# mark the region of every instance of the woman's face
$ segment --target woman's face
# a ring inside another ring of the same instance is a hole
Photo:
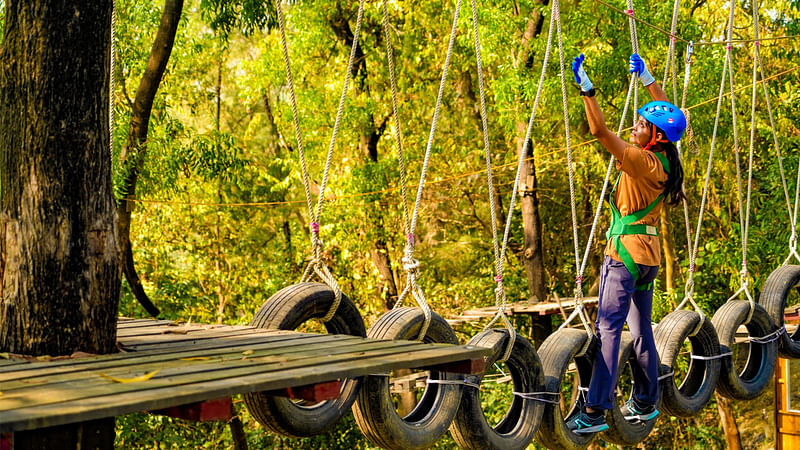
[[[635,126],[633,127],[629,141],[632,144],[642,147],[646,146],[650,142],[651,136],[651,127],[649,123],[643,116],[639,116],[638,120]]]

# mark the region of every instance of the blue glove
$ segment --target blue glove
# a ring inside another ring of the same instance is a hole
[[[633,53],[630,57],[629,62],[629,69],[630,73],[638,73],[639,78],[642,82],[644,86],[648,86],[656,81],[649,71],[643,59],[637,53]]]
[[[580,56],[574,58],[572,65],[572,69],[574,74],[575,81],[579,84],[582,91],[587,92],[593,88],[593,85],[586,73],[583,66],[584,58],[584,54],[581,53]]]

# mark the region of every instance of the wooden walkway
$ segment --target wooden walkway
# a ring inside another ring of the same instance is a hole
[[[572,298],[565,298],[561,300],[560,307],[558,302],[541,302],[537,303],[525,302],[509,303],[506,307],[506,313],[509,315],[535,315],[544,316],[559,313],[561,307],[568,315],[575,307],[575,300]],[[492,306],[488,307],[478,308],[468,310],[463,312],[457,316],[449,317],[446,321],[452,326],[454,326],[469,322],[473,322],[494,317],[497,312],[497,306]],[[585,297],[583,301],[585,306],[592,306],[596,305],[598,301],[598,297]]]
[[[322,335],[280,331],[268,331],[246,326],[196,325],[177,325],[169,321],[121,319],[118,324],[118,342],[122,352],[117,354],[33,362],[22,359],[0,359],[0,432],[21,431],[127,414],[133,412],[160,409],[250,392],[273,391],[406,368],[438,368],[442,370],[470,372],[480,365],[491,350],[479,347],[421,343],[409,341],[380,341],[340,335]]]

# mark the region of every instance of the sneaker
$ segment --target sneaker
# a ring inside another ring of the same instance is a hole
[[[601,432],[608,429],[609,427],[606,422],[604,415],[600,415],[599,417],[595,418],[590,417],[585,411],[581,411],[570,419],[567,423],[567,428],[571,431],[577,434],[585,434]]]
[[[658,416],[659,412],[654,405],[649,405],[643,406],[639,404],[633,399],[629,399],[621,409],[621,412],[626,421],[631,422],[646,421],[651,420]]]

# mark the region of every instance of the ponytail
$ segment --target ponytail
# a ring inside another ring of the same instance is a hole
[[[676,147],[673,142],[659,142],[660,149],[664,152],[669,164],[669,172],[667,181],[664,184],[664,195],[669,205],[676,205],[685,200],[686,198],[683,188],[683,184],[684,174],[682,164]]]

